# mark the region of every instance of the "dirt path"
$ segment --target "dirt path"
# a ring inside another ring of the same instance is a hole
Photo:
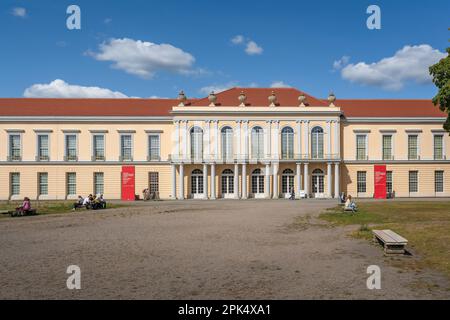
[[[405,272],[392,266],[379,248],[366,242],[347,237],[348,229],[331,227],[315,219],[322,209],[336,205],[334,201],[199,201],[142,203],[132,207],[104,211],[100,213],[87,212],[71,214],[0,220],[0,299],[31,298],[55,298],[183,299],[407,299],[450,298],[449,283],[439,274],[429,271],[417,273]],[[382,290],[368,290],[366,286],[366,268],[370,265],[379,265],[382,272]],[[66,288],[66,268],[70,265],[80,265],[82,289],[71,291]]]

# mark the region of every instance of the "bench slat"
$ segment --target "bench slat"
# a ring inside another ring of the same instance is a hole
[[[384,243],[388,245],[393,244],[406,245],[408,242],[408,240],[402,237],[394,232],[390,230],[373,230],[374,235],[384,242]]]

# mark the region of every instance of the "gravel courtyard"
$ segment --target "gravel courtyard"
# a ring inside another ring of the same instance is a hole
[[[394,267],[389,258],[384,257],[380,248],[365,241],[347,237],[351,229],[331,226],[316,218],[323,209],[335,206],[336,202],[331,200],[275,201],[254,200],[242,201],[169,201],[134,204],[130,207],[94,212],[83,211],[71,214],[51,215],[0,220],[0,299],[111,299],[385,299],[450,299],[449,282],[438,273],[430,271],[407,271]],[[369,265],[379,265],[382,273],[382,290],[368,290],[366,286],[366,270]],[[66,285],[68,265],[78,265],[81,269],[81,290],[67,290]],[[394,259],[415,259],[414,256]]]

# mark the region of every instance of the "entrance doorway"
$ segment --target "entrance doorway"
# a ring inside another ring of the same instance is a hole
[[[225,198],[233,198],[234,194],[234,175],[233,171],[229,169],[225,169],[222,173],[221,179],[221,183],[222,197]]]
[[[322,170],[320,169],[315,169],[312,174],[312,193],[314,198],[323,198],[325,197],[324,190],[324,174]]]

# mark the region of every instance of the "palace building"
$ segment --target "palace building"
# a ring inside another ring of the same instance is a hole
[[[433,197],[450,196],[450,136],[441,128],[447,116],[428,100],[368,100],[338,99],[332,94],[326,99],[319,99],[293,88],[234,88],[200,99],[188,99],[182,91],[177,99],[0,99],[0,200],[20,200],[25,196],[39,200],[74,199],[79,195],[104,194],[106,199],[134,200],[146,188],[161,199],[210,199],[285,198],[293,188],[297,197],[336,198],[342,191],[355,197],[382,198],[393,194],[397,197]]]

